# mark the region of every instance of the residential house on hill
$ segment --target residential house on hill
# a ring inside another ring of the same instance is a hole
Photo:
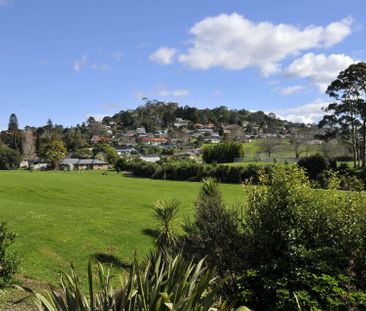
[[[146,144],[148,145],[155,146],[159,146],[164,144],[167,143],[167,139],[165,138],[147,137],[142,137],[141,140],[141,142]]]

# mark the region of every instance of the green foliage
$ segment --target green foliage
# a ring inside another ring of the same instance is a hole
[[[158,247],[163,250],[168,250],[175,246],[178,239],[177,233],[178,233],[180,228],[180,224],[178,220],[179,202],[174,199],[172,200],[161,199],[154,203],[153,213],[153,217],[157,223],[159,234],[156,242]]]
[[[91,149],[89,148],[81,148],[72,154],[72,158],[89,159],[93,158],[93,153]]]
[[[204,311],[208,311],[215,307],[219,310],[231,310],[220,302],[213,285],[214,277],[214,271],[205,267],[202,260],[197,265],[187,262],[179,255],[173,258],[152,254],[144,265],[134,260],[127,276],[121,276],[119,285],[115,291],[112,285],[111,270],[105,270],[101,264],[97,264],[96,271],[96,281],[94,280],[93,269],[89,262],[88,273],[89,294],[82,294],[79,277],[76,271],[72,268],[71,275],[62,276],[59,290],[53,289],[45,294],[36,293],[36,304],[39,311],[55,311],[74,310],[97,311],[151,310]]]
[[[0,288],[3,288],[9,285],[14,281],[13,278],[18,269],[19,262],[14,252],[12,252],[9,248],[13,244],[16,237],[15,233],[9,231],[5,223],[1,223],[0,226]]]
[[[327,157],[325,157],[319,154],[315,155],[300,159],[298,163],[299,166],[304,169],[311,180],[318,180],[320,176],[320,174],[324,172],[332,169],[334,170],[337,168],[335,160]]]
[[[324,128],[326,132],[325,137],[330,138],[336,137],[348,145],[352,151],[353,155],[354,165],[357,165],[358,160],[361,160],[363,169],[366,165],[366,155],[365,151],[366,143],[366,112],[365,108],[366,92],[366,63],[355,63],[339,73],[337,77],[328,87],[326,92],[330,97],[334,98],[336,102],[329,104],[325,111],[329,113],[323,119],[319,124],[320,127]]]
[[[14,132],[19,130],[19,126],[17,117],[13,112],[10,116],[8,126],[8,131]]]
[[[121,172],[125,170],[127,166],[127,160],[125,158],[121,158],[119,159],[118,159],[114,166],[117,172]]]
[[[14,169],[18,169],[22,159],[21,154],[17,151],[6,146],[0,143],[0,170],[7,170]]]
[[[243,144],[239,142],[231,141],[226,141],[218,144],[205,146],[203,149],[203,160],[207,163],[223,163],[234,162],[234,158],[239,158],[244,156],[244,151]]]
[[[51,162],[54,168],[58,167],[59,160],[60,161],[65,157],[66,153],[66,149],[64,146],[63,142],[60,140],[53,140],[44,146],[41,152],[41,157]]]
[[[110,164],[115,165],[120,158],[118,154],[115,149],[111,145],[107,144],[98,144],[93,150],[94,155],[96,156],[99,154],[101,154],[103,156],[104,160]]]
[[[210,266],[216,266],[220,276],[224,276],[229,272],[234,272],[239,270],[242,264],[240,258],[242,249],[241,246],[241,236],[239,232],[239,223],[237,215],[233,210],[229,210],[224,204],[218,183],[211,179],[205,179],[202,184],[195,206],[195,219],[191,222],[187,222],[184,226],[185,235],[180,242],[187,257],[193,256],[197,261],[205,257]]]
[[[167,180],[196,181],[200,181],[205,178],[211,177],[221,182],[232,183],[239,183],[247,181],[258,183],[260,174],[263,172],[270,175],[272,170],[272,165],[258,165],[238,166],[220,165],[202,164],[192,160],[186,159],[181,161],[171,160],[164,161],[157,163],[151,163],[139,160],[126,161],[123,165],[124,170],[128,170],[138,177],[143,177]],[[121,167],[122,161],[117,166]]]
[[[359,293],[366,288],[358,286],[363,278],[365,266],[360,264],[360,270],[356,272],[355,262],[361,262],[364,258],[363,212],[364,214],[363,199],[356,193],[342,193],[338,191],[340,181],[333,175],[329,183],[329,191],[320,191],[312,190],[304,171],[294,166],[289,168],[279,167],[275,169],[267,187],[255,187],[247,188],[248,198],[244,224],[246,252],[245,261],[248,270],[239,278],[238,284],[241,294],[241,300],[256,310],[296,310],[299,302],[306,309],[314,306],[314,310],[346,310],[347,306],[365,304],[364,296]],[[298,301],[294,298],[297,294]]]

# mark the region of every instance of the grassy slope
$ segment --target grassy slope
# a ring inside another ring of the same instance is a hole
[[[100,172],[76,172],[70,173],[53,172],[0,171],[0,203],[1,221],[6,221],[11,229],[19,234],[15,247],[22,259],[22,273],[29,277],[55,283],[59,272],[67,270],[71,260],[84,271],[89,256],[98,252],[112,254],[126,260],[131,259],[135,250],[140,254],[146,253],[152,246],[153,238],[144,234],[142,230],[154,227],[151,216],[151,207],[154,201],[162,197],[175,198],[182,202],[182,213],[192,213],[192,206],[199,189],[199,183],[163,181],[122,177],[111,171],[106,177]],[[236,202],[241,200],[243,194],[239,185],[221,185],[225,197],[228,202]]]

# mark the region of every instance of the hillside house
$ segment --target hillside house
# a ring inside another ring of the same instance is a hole
[[[178,160],[182,160],[186,159],[197,160],[197,156],[194,152],[188,151],[184,151],[186,152],[182,152],[174,154],[174,158]]]
[[[176,128],[185,127],[187,127],[189,125],[189,121],[187,120],[185,120],[181,118],[176,118],[175,122],[173,124]]]
[[[78,170],[105,170],[109,168],[109,164],[107,162],[96,159],[86,159],[70,158],[66,158],[60,162],[60,169],[63,170],[67,171]]]
[[[141,140],[142,143],[153,146],[159,146],[164,144],[167,143],[167,139],[163,138],[149,137],[142,137]]]
[[[104,142],[109,142],[111,139],[111,137],[106,136],[94,135],[91,139],[91,143],[94,144],[96,144]]]
[[[152,163],[155,163],[161,160],[160,156],[156,155],[147,155],[145,156],[141,156],[139,157],[140,159],[141,160]]]
[[[29,167],[36,170],[47,170],[51,168],[52,166],[51,162],[41,159],[37,158],[35,159],[29,160],[28,163]]]
[[[135,153],[137,153],[136,149],[132,146],[126,146],[122,147],[117,147],[115,148],[118,155],[121,156],[127,155]]]

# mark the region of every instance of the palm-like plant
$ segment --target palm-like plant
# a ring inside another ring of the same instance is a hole
[[[187,311],[231,310],[225,304],[221,303],[217,296],[215,288],[214,270],[211,270],[204,266],[204,260],[200,261],[197,265],[186,261],[179,255],[173,258],[155,254],[149,257],[147,263],[140,265],[135,259],[130,269],[128,276],[120,279],[120,287],[115,291],[112,286],[110,269],[106,270],[101,264],[97,264],[97,277],[95,282],[90,263],[88,270],[88,277],[89,291],[88,295],[83,294],[80,288],[80,280],[74,268],[72,268],[71,274],[62,276],[59,290],[53,289],[45,294],[36,293],[36,305],[40,311],[133,311],[168,310]]]
[[[180,224],[178,218],[179,202],[175,200],[171,200],[161,199],[156,202],[153,209],[153,217],[157,223],[159,234],[157,240],[157,244],[160,249],[166,250],[173,246],[175,246],[178,238],[178,233],[180,229]]]

